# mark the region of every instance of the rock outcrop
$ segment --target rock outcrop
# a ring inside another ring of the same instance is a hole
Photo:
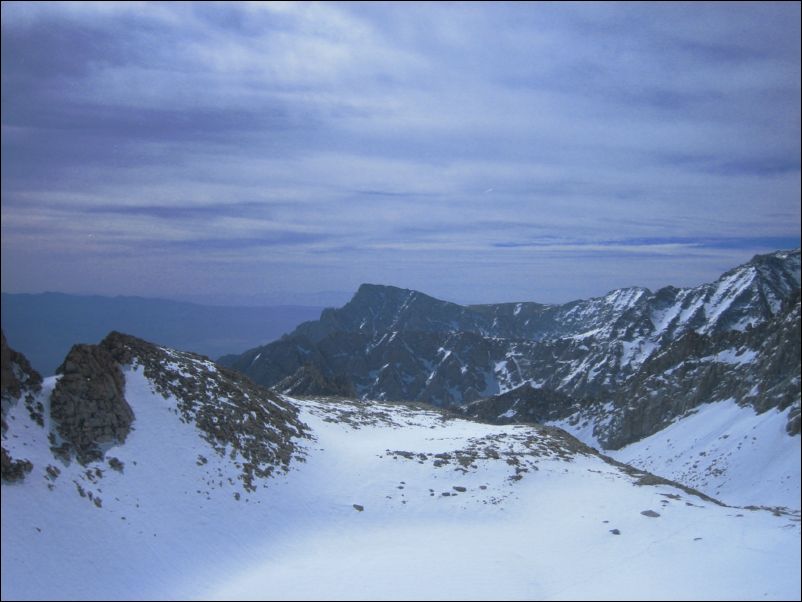
[[[196,428],[198,437],[206,441],[216,453],[234,466],[245,491],[254,491],[259,481],[278,471],[286,471],[292,461],[303,456],[295,441],[309,436],[307,426],[300,421],[297,409],[278,395],[253,383],[241,373],[219,366],[204,356],[170,349],[113,331],[98,345],[79,344],[74,346],[58,369],[58,376],[48,400],[29,394],[26,404],[31,420],[48,429],[46,434],[52,454],[66,464],[75,458],[95,480],[103,471],[98,461],[123,474],[125,465],[108,450],[124,444],[136,424],[136,403],[144,403],[136,397],[130,399],[126,390],[126,375],[138,370],[149,381],[154,392],[164,397],[167,408],[183,422]],[[22,369],[26,364],[6,346],[3,338],[4,411],[3,442],[6,438],[5,409],[34,384],[39,386],[41,378]],[[14,459],[4,444],[2,456],[3,479],[19,479],[32,469],[29,461]],[[16,428],[30,428],[29,424],[16,412]]]
[[[80,344],[73,347],[57,371],[61,375],[51,395],[51,416],[63,443],[60,447],[60,453],[68,455],[75,453],[79,462],[85,464],[103,457],[102,447],[114,443],[124,443],[135,417],[133,411],[124,396],[125,380],[119,364],[104,345],[90,345]]]
[[[6,416],[9,407],[20,402],[24,404],[32,420],[40,426],[43,426],[43,405],[35,398],[41,389],[42,381],[41,375],[33,369],[25,356],[9,347],[4,333],[0,330],[0,372],[2,376],[0,387],[0,418],[2,438],[5,443],[8,427]],[[14,459],[4,445],[0,449],[0,478],[7,482],[12,482],[23,479],[25,475],[31,471],[33,467],[32,463],[26,459]]]
[[[299,420],[297,409],[272,392],[253,383],[241,373],[219,366],[204,356],[165,348],[128,335],[112,332],[100,344],[120,366],[141,367],[158,392],[166,397],[175,397],[177,410],[184,421],[196,425],[202,437],[210,443],[219,455],[241,455],[241,476],[246,490],[254,490],[256,479],[269,477],[276,470],[287,470],[292,459],[297,456],[296,439],[309,436],[306,425]]]
[[[784,304],[780,312],[772,319],[742,332],[736,331],[708,335],[689,332],[667,348],[647,360],[639,371],[617,391],[608,419],[594,433],[607,449],[616,449],[659,431],[677,418],[706,402],[731,398],[743,405],[750,405],[759,413],[775,408],[782,410],[792,407],[786,429],[789,435],[799,434],[800,380],[800,293],[798,289]]]
[[[1,374],[0,385],[0,393],[4,400],[16,400],[25,393],[37,392],[41,388],[42,378],[40,374],[32,368],[26,357],[22,354],[9,347],[4,332],[0,331],[0,370]]]

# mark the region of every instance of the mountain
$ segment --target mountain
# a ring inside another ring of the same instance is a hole
[[[499,395],[468,404],[464,410],[470,415],[501,423],[509,423],[521,419],[543,422],[573,417],[573,421],[597,419],[599,423],[593,432],[596,442],[607,449],[615,449],[654,433],[671,423],[674,419],[706,401],[732,398],[761,412],[772,408],[791,409],[786,431],[791,435],[799,434],[800,296],[799,289],[786,300],[774,317],[754,327],[711,335],[688,331],[661,349],[656,349],[632,376],[607,398],[608,403],[589,401],[580,402],[528,383]]]
[[[438,406],[457,406],[505,393],[527,384],[577,398],[610,399],[632,380],[649,358],[694,335],[717,340],[732,333],[746,333],[772,320],[800,287],[800,251],[796,250],[760,256],[728,272],[713,283],[686,289],[667,287],[654,293],[642,288],[618,289],[603,297],[560,305],[528,303],[464,306],[441,301],[417,292],[387,286],[363,285],[345,307],[325,310],[318,321],[304,323],[282,339],[238,355],[221,358],[222,363],[241,371],[262,385],[271,386],[312,365],[323,376],[347,379],[362,399],[423,401]]]
[[[746,505],[759,501],[780,506],[799,507],[800,496],[800,290],[795,291],[772,319],[745,330],[702,335],[691,330],[649,357],[636,373],[607,399],[577,401],[528,384],[496,396],[466,405],[465,414],[499,424],[534,421],[563,427],[584,442],[643,469],[654,471],[731,502]]]
[[[150,340],[157,340],[172,347],[215,357],[274,339],[290,331],[300,323],[318,316],[322,308],[299,306],[249,307],[208,306],[167,300],[136,297],[77,296],[58,293],[28,294],[12,294],[2,293],[2,327],[14,346],[28,357],[34,367],[43,374],[52,375],[74,342],[97,342],[111,330],[123,331]]]
[[[458,409],[467,416],[498,424],[540,422],[557,425],[586,442],[646,469],[665,473],[714,495],[733,495],[727,501],[751,503],[754,489],[747,477],[757,469],[749,458],[759,451],[765,456],[759,469],[771,477],[770,496],[763,502],[799,508],[800,352],[800,250],[763,254],[729,271],[714,282],[691,288],[666,287],[654,293],[644,288],[620,289],[598,298],[558,305],[519,303],[465,307],[395,287],[363,285],[344,308],[325,310],[318,321],[305,323],[279,341],[220,360],[261,383],[297,395],[324,395],[351,388],[363,399],[419,401]],[[698,433],[696,414],[706,415],[712,404],[732,419],[704,436],[724,442],[747,425],[766,432],[756,444],[702,446],[692,437],[652,462],[636,443],[660,440],[662,431]],[[311,382],[328,384],[304,389]]]
[[[694,490],[610,459],[559,429],[534,425],[494,425],[467,420],[430,406],[342,399],[298,399],[275,395],[202,357],[156,345],[114,332],[97,345],[75,345],[62,363],[58,375],[36,383],[20,355],[4,346],[3,450],[30,465],[24,476],[2,482],[2,569],[0,579],[3,599],[447,599],[763,599],[797,599],[800,594],[800,524],[798,511],[728,507]]]

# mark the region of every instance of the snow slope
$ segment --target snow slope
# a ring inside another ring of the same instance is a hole
[[[789,437],[785,431],[790,408],[782,412],[775,408],[758,415],[751,406],[741,407],[731,399],[718,402],[704,404],[659,432],[616,451],[605,452],[618,460],[688,485],[731,504],[783,506],[796,509],[800,509],[800,437]]]
[[[494,426],[450,418],[438,412],[401,405],[294,400],[315,439],[300,441],[306,461],[292,463],[290,472],[261,481],[252,493],[242,488],[236,456],[218,456],[192,423],[182,422],[173,397],[162,398],[139,368],[126,370],[126,398],[137,416],[126,442],[105,452],[123,463],[122,473],[103,462],[64,465],[47,451],[48,411],[44,430],[32,422],[21,403],[9,409],[5,444],[14,457],[28,457],[35,467],[22,483],[2,485],[2,599],[174,599],[178,598],[313,599],[796,599],[800,598],[800,515],[724,507],[669,485],[636,485],[645,476],[609,463],[560,431],[522,425]],[[55,379],[47,379],[40,397],[45,403]],[[49,465],[61,471],[54,479],[46,473]]]

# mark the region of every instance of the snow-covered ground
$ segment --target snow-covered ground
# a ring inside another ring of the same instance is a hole
[[[723,507],[667,485],[638,486],[635,477],[546,430],[522,425],[496,426],[443,418],[441,413],[398,405],[295,400],[316,439],[302,442],[307,456],[287,474],[275,476],[250,494],[241,487],[232,459],[217,456],[192,424],[183,423],[174,411],[175,401],[156,395],[140,370],[127,371],[126,397],[137,416],[127,442],[106,452],[124,464],[122,474],[106,465],[66,466],[50,456],[45,431],[30,421],[21,403],[10,410],[7,446],[13,456],[29,458],[35,467],[22,483],[2,486],[2,599],[238,598],[260,599],[800,599],[800,515]],[[47,475],[48,464],[61,470],[55,480]],[[54,385],[49,378],[42,396]]]
[[[701,405],[693,412],[651,436],[612,452],[605,452],[618,460],[696,488],[729,504],[782,506],[800,509],[800,436],[787,436],[786,429],[789,410],[780,411],[775,408],[758,415],[751,406],[740,407],[732,399]]]

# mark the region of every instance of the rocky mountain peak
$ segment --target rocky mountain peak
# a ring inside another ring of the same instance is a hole
[[[713,395],[727,395],[757,407],[786,407],[798,369],[798,354],[786,342],[790,318],[775,320],[799,286],[799,249],[756,256],[749,262],[728,271],[712,282],[691,288],[664,287],[656,292],[636,286],[613,290],[603,296],[557,305],[519,303],[461,306],[402,288],[365,284],[345,307],[325,311],[319,321],[306,323],[280,341],[249,351],[229,363],[269,387],[296,374],[298,387],[321,381],[315,375],[348,380],[362,399],[422,401],[441,406],[459,406],[517,391],[493,404],[486,412],[506,412],[514,402],[526,410],[519,415],[555,416],[579,403],[604,404],[620,399],[619,412],[632,418],[615,422],[599,437],[605,444],[618,446],[653,431]],[[776,350],[746,339],[749,332],[759,332],[766,339],[781,341],[788,359],[781,361]],[[624,410],[627,399],[637,399],[638,411]],[[661,379],[673,384],[660,390]],[[756,364],[745,361],[754,354]],[[657,392],[646,399],[644,391]],[[748,355],[738,352],[749,347]]]
[[[384,302],[396,306],[416,291],[390,285],[368,283],[364,283],[359,286],[350,303],[362,305],[366,304],[375,305],[377,301]]]

